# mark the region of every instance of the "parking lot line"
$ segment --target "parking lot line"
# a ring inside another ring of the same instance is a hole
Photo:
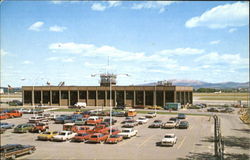
[[[138,148],[142,147],[145,143],[155,136],[156,135],[153,135],[151,136],[144,141],[139,145],[138,144]]]
[[[186,136],[185,136],[178,147],[176,148],[178,149],[182,146],[186,138]]]

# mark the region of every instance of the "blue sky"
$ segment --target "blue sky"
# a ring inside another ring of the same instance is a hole
[[[92,78],[91,74],[105,73],[107,69],[111,73],[121,74],[118,78],[118,85],[140,84],[153,81],[174,79],[197,80],[211,82],[224,82],[228,81],[245,82],[249,80],[249,2],[243,2],[217,1],[205,2],[188,2],[160,1],[156,2],[144,1],[137,2],[129,1],[102,1],[85,2],[55,1],[26,1],[22,2],[12,1],[1,2],[1,86],[44,85],[48,80],[52,85],[56,85],[61,81],[65,81],[66,85],[98,85],[98,77]],[[108,56],[110,60],[110,66],[107,68]],[[130,75],[129,77],[123,76],[125,73]]]

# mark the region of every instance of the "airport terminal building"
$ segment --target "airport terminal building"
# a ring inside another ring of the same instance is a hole
[[[139,105],[150,106],[154,105],[161,106],[168,102],[175,102],[183,104],[193,104],[193,87],[174,86],[168,83],[159,82],[153,86],[116,86],[116,75],[110,74],[102,74],[101,77],[100,86],[35,86],[23,86],[22,89],[23,101],[24,105],[36,105],[40,104],[52,106],[71,106],[78,102],[86,102],[87,106],[109,106],[111,101],[112,106],[120,105],[133,106]],[[110,89],[111,91],[111,99],[110,96]]]

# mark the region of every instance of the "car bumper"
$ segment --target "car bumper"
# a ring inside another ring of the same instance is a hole
[[[172,142],[161,142],[161,146],[173,146],[175,144]]]

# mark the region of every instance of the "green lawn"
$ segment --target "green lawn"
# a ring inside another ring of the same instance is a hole
[[[222,93],[218,94],[212,93],[194,93],[194,95],[192,96],[196,97],[201,100],[230,100],[234,101],[243,100],[247,100],[249,98],[249,94],[247,93]]]

